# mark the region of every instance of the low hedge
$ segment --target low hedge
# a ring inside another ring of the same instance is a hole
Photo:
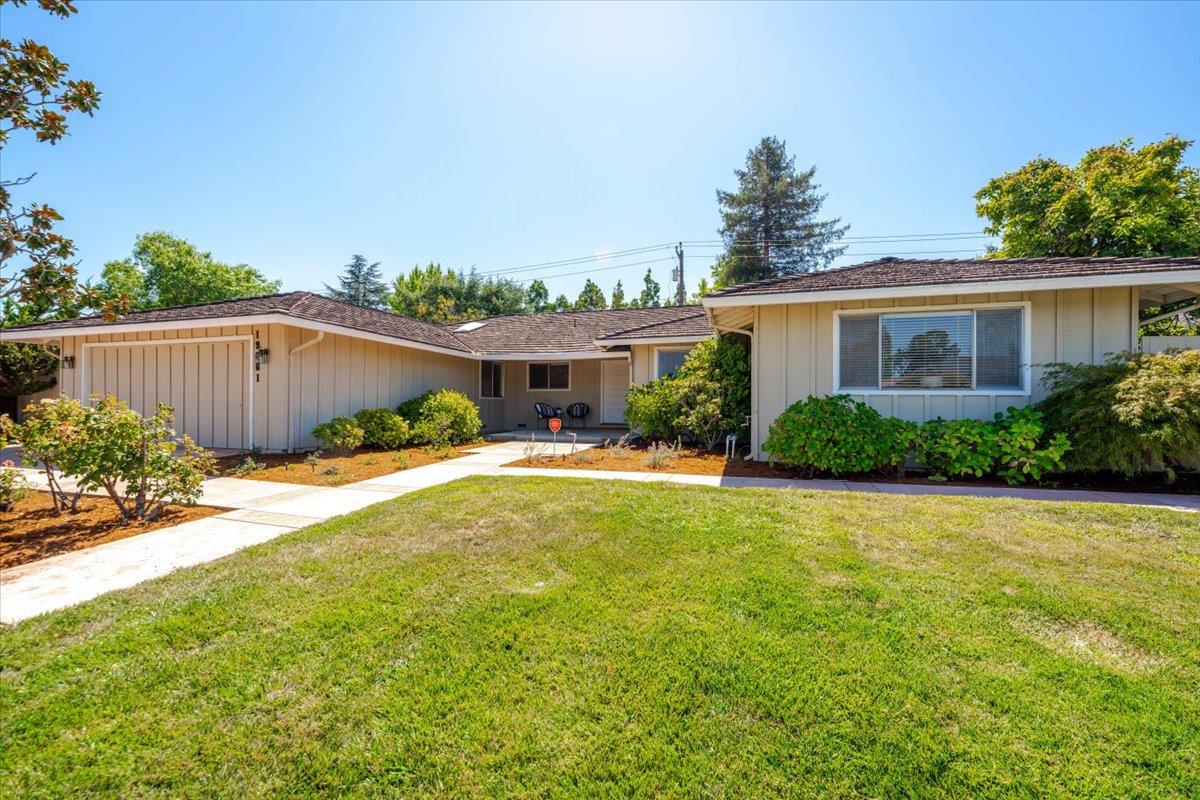
[[[477,439],[483,426],[479,416],[478,407],[462,392],[449,389],[443,389],[424,393],[401,404],[396,410],[409,426],[411,442],[439,447],[469,442]]]
[[[409,425],[402,416],[388,408],[361,409],[355,414],[354,421],[363,431],[365,444],[383,449],[396,449],[408,442],[410,435]]]

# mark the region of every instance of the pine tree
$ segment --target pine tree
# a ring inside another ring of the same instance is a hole
[[[327,296],[357,305],[374,308],[385,308],[388,302],[388,286],[383,280],[379,262],[369,264],[364,256],[355,254],[343,273],[338,277],[340,288],[336,289],[325,284]]]
[[[610,307],[616,310],[622,309],[627,307],[622,281],[618,280],[612,291]]]
[[[564,294],[559,294],[556,298],[553,305],[553,310],[557,312],[568,311],[573,308],[572,304],[568,297]]]
[[[588,278],[577,299],[574,307],[578,310],[599,310],[607,308],[606,300],[601,289],[592,279]]]
[[[817,215],[826,196],[818,193],[819,186],[813,182],[816,167],[797,173],[794,158],[787,155],[785,142],[773,137],[766,137],[747,154],[745,169],[735,171],[739,185],[735,192],[716,191],[722,218],[720,233],[726,244],[726,254],[719,274],[713,270],[719,285],[728,285],[825,268],[846,250],[846,246],[833,246],[850,228],[838,219],[819,221]]]
[[[534,279],[527,288],[526,293],[526,300],[531,310],[535,312],[544,312],[550,310],[549,293],[545,282],[540,279]]]
[[[657,307],[661,306],[661,288],[659,283],[653,278],[650,268],[648,268],[644,277],[644,287],[638,299],[637,306],[642,308]]]

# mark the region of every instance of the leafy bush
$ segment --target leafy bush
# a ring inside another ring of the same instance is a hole
[[[673,440],[686,435],[712,449],[728,434],[739,432],[749,411],[750,389],[750,366],[748,353],[743,343],[736,336],[725,336],[700,342],[687,355],[676,375],[662,378],[631,388],[627,396],[626,422],[649,439]]]
[[[441,448],[476,440],[482,428],[477,406],[464,393],[449,389],[442,389],[437,391],[431,391],[402,403],[397,410],[409,425],[412,441]]]
[[[12,441],[20,441],[24,454],[40,464],[46,475],[53,513],[57,516],[67,510],[74,511],[83,492],[81,488],[72,493],[65,490],[60,481],[63,474],[74,474],[78,468],[75,460],[80,451],[77,441],[85,435],[84,421],[85,409],[79,401],[65,397],[60,397],[29,404],[24,411],[24,422],[15,424],[6,416],[2,418],[4,422],[4,439]]]
[[[348,452],[361,446],[365,435],[363,429],[351,418],[339,416],[318,425],[312,429],[312,436],[320,441],[323,448],[337,451]]]
[[[1065,460],[1067,468],[1086,471],[1111,470],[1131,476],[1145,471],[1200,467],[1200,351],[1170,351],[1157,354],[1117,354],[1101,365],[1052,363],[1042,382],[1051,392],[1038,406],[1049,429],[1067,434],[1073,447]]]
[[[15,468],[12,460],[6,460],[0,467],[0,512],[10,511],[16,504],[27,495],[30,490],[25,476]]]
[[[387,408],[362,409],[355,414],[354,420],[364,432],[364,441],[368,445],[384,449],[397,449],[409,439],[409,425],[399,414]]]
[[[684,384],[672,377],[664,377],[630,388],[626,396],[625,418],[628,425],[650,439],[667,440],[675,438],[683,432],[684,406]]]
[[[892,417],[885,418],[872,408],[845,395],[826,397],[810,397],[789,407],[772,424],[763,449],[785,464],[815,472],[838,474],[853,474],[893,470],[901,466],[916,437],[917,428],[914,424]]]
[[[214,462],[209,453],[187,436],[178,437],[172,426],[175,412],[168,406],[160,403],[153,417],[144,417],[113,396],[106,396],[93,406],[84,408],[83,435],[76,438],[72,446],[73,454],[66,462],[81,488],[87,491],[103,489],[117,507],[126,522],[155,519],[171,504],[193,505],[200,499],[204,478],[213,470]]]
[[[967,476],[980,477],[991,474],[999,452],[995,430],[989,422],[975,419],[947,420],[939,418],[925,422],[920,428],[917,450],[919,460],[932,470],[932,478],[936,480]]]
[[[1066,434],[1057,433],[1047,439],[1041,413],[1037,409],[1009,407],[1006,414],[997,413],[992,422],[970,419],[948,421],[941,419],[930,420],[921,426],[918,447],[919,459],[933,470],[932,479],[943,480],[954,477],[982,477],[994,474],[1010,484],[1020,484],[1031,478],[1037,481],[1046,473],[1063,468],[1063,456],[1071,448]]]

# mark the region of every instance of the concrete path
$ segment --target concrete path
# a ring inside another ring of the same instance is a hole
[[[1011,498],[1034,500],[1129,504],[1200,513],[1200,496],[1012,487],[937,485],[834,480],[806,480],[602,470],[534,468],[500,466],[484,474],[504,476],[533,476],[563,478],[584,478],[697,485],[731,488],[759,488],[843,491],[908,495],[964,496],[972,497]]]
[[[0,623],[8,624],[71,605],[166,574],[180,568],[210,561],[288,532],[404,494],[476,474],[635,481],[727,487],[873,492],[889,494],[994,497],[1133,504],[1200,513],[1200,496],[1167,495],[993,487],[940,486],[821,480],[798,480],[619,471],[546,469],[503,466],[524,456],[524,443],[509,442],[482,447],[463,457],[332,488],[230,478],[215,478],[205,481],[202,504],[232,509],[228,512],[0,571]],[[25,470],[32,484],[45,487],[44,475],[33,470]]]
[[[266,541],[285,533],[407,493],[490,470],[499,465],[522,457],[522,445],[508,443],[485,447],[457,459],[411,469],[340,487],[322,487],[222,477],[205,480],[201,504],[232,509],[228,512],[45,559],[0,571],[0,623],[8,624],[71,605],[186,567],[220,558],[248,546]],[[45,475],[37,470],[23,470],[33,487],[46,488]]]

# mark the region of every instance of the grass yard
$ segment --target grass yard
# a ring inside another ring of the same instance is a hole
[[[1200,517],[1166,510],[997,500],[717,489],[649,484],[476,477],[409,495],[169,577],[0,632],[0,797],[524,796],[833,797],[1200,797]]]

